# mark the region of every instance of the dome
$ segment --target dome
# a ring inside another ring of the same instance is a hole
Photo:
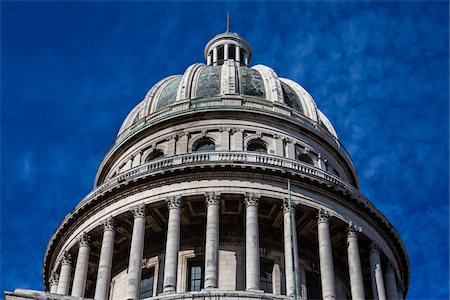
[[[310,94],[296,82],[278,76],[274,70],[264,65],[250,66],[251,49],[247,41],[228,30],[216,36],[205,46],[206,63],[193,64],[181,75],[170,76],[156,83],[123,122],[117,137],[101,161],[93,189],[62,221],[49,241],[44,258],[43,279],[47,292],[73,299],[121,300],[158,299],[297,299],[402,299],[408,287],[409,265],[405,248],[397,232],[381,212],[360,192],[355,169],[348,154],[340,143],[332,124],[318,108]]]
[[[174,75],[163,79],[153,86],[142,101],[127,116],[120,129],[118,135],[119,136],[128,128],[140,120],[151,116],[158,112],[178,103],[188,100],[196,100],[234,96],[238,96],[250,101],[261,101],[279,104],[292,109],[297,113],[319,124],[335,137],[338,137],[332,125],[326,117],[317,107],[315,102],[309,93],[299,84],[289,79],[279,77],[273,69],[264,65],[257,65],[250,67],[231,59],[222,64],[214,65],[207,65],[200,63],[194,64],[188,67],[183,75]]]

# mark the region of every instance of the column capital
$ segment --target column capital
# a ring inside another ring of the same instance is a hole
[[[79,247],[89,247],[90,245],[90,236],[85,232],[83,232],[79,237],[78,239]]]
[[[172,196],[166,197],[165,202],[166,200],[167,205],[169,210],[174,209],[180,209],[182,206],[182,202],[181,195],[175,195],[177,196]]]
[[[106,231],[114,231],[115,226],[115,222],[113,217],[108,217],[107,219],[103,221],[102,226],[103,224],[103,230]]]
[[[244,203],[246,207],[253,206],[259,206],[260,199],[260,195],[255,193],[245,193],[244,199]]]
[[[377,253],[379,253],[379,246],[374,242],[373,241],[370,245],[370,254]]]
[[[394,266],[392,262],[393,261],[390,261],[387,263],[386,272],[390,272],[395,273],[394,270]]]
[[[289,212],[295,214],[295,209],[297,205],[291,199],[291,207],[289,207],[289,199],[284,197],[282,206],[283,210],[283,213],[287,213]]]
[[[351,221],[349,221],[347,231],[348,237],[353,237],[357,238],[358,234],[358,233],[362,232],[362,227],[355,224]]]
[[[135,219],[141,217],[141,218],[145,218],[145,204],[142,204],[135,206],[130,209]]]
[[[329,220],[331,216],[331,214],[327,211],[321,208],[318,213],[317,218],[318,216],[318,224],[323,223],[329,223]]]
[[[50,285],[58,284],[59,280],[59,273],[58,275],[55,271],[51,271],[51,274],[49,279]]]
[[[61,265],[71,265],[72,261],[71,256],[68,251],[64,251],[64,252],[61,258]]]
[[[220,200],[221,192],[215,191],[213,192],[206,192],[204,193],[205,197],[205,202],[207,206],[212,205],[220,205]]]

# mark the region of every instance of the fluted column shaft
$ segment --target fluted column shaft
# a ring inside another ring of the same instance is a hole
[[[143,204],[132,208],[131,211],[133,215],[134,219],[132,237],[130,249],[128,271],[128,277],[127,282],[128,282],[126,294],[126,299],[139,299],[141,276],[141,268],[143,255],[145,232],[145,205]]]
[[[244,201],[246,208],[246,290],[259,290],[260,286],[259,284],[260,278],[260,265],[259,242],[259,233],[258,212],[258,208],[260,199],[259,195],[252,193],[246,193]]]
[[[350,223],[348,231],[347,240],[347,249],[349,270],[350,282],[351,291],[352,299],[355,300],[365,299],[365,295],[362,270],[358,242],[358,233],[362,229]]]
[[[379,251],[378,246],[372,243],[370,249],[370,262],[371,274],[371,278],[373,297],[374,300],[386,300],[386,295],[383,277],[382,271]]]
[[[386,293],[387,299],[391,300],[397,300],[398,298],[398,293],[396,281],[395,277],[394,268],[391,262],[389,262],[388,266],[386,269],[385,273]]]
[[[107,300],[110,286],[110,281],[112,265],[114,242],[115,233],[114,228],[114,220],[110,216],[103,224],[103,229],[104,229],[98,268],[97,279],[95,292],[94,299],[101,300]]]
[[[165,260],[164,273],[164,283],[163,292],[170,293],[176,291],[177,281],[178,253],[179,249],[180,235],[180,216],[182,203],[181,196],[173,196],[166,199],[169,211],[167,235],[166,248]]]
[[[221,192],[209,192],[205,194],[205,200],[207,207],[206,241],[205,250],[205,279],[204,288],[218,288],[218,259],[219,251],[218,253],[219,241],[219,212],[220,198]]]
[[[49,280],[50,284],[50,293],[57,293],[58,284],[59,280],[59,275],[53,271],[52,270],[51,275]]]
[[[89,236],[84,232],[79,239],[79,248],[75,270],[71,296],[78,297],[84,297],[86,282],[88,267],[90,247],[89,246],[90,240]]]
[[[335,284],[335,280],[331,240],[330,236],[329,221],[330,217],[328,213],[321,209],[318,215],[318,233],[319,251],[320,269],[322,289],[322,295],[324,300],[332,299],[336,299]]]
[[[63,256],[61,260],[61,268],[59,278],[58,286],[57,290],[57,294],[66,295],[68,294],[70,281],[71,277],[72,268],[71,263],[71,256],[68,252],[64,252]]]
[[[284,245],[285,263],[286,285],[286,292],[287,296],[294,296],[294,288],[295,286],[296,295],[301,296],[300,283],[299,265],[298,254],[298,249],[295,216],[295,208],[292,203],[289,206],[289,200],[285,199],[283,202],[284,233]]]

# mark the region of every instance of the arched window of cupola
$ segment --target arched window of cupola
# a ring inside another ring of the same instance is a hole
[[[147,157],[146,162],[148,162],[154,160],[158,158],[164,157],[164,155],[163,151],[159,150],[155,150]]]
[[[215,144],[213,140],[209,138],[205,137],[204,137],[194,143],[192,150],[193,152],[208,151],[214,151],[215,149]]]
[[[261,153],[267,153],[267,148],[265,142],[260,139],[250,140],[247,146],[247,151]]]
[[[300,154],[297,156],[297,160],[301,161],[308,164],[314,165],[314,163],[312,159],[309,155],[305,154]]]

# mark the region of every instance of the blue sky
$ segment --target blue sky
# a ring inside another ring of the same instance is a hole
[[[204,61],[203,48],[208,40],[225,29],[225,10],[231,11],[231,29],[247,39],[253,50],[252,65],[260,63],[270,66],[282,77],[293,79],[307,89],[334,125],[341,140],[350,153],[357,168],[362,191],[393,223],[406,245],[411,265],[411,278],[408,299],[449,299],[449,261],[449,26],[447,2],[185,2],[11,2],[1,1],[1,290],[12,290],[17,287],[42,289],[41,266],[46,245],[53,231],[63,218],[92,188],[97,167],[104,152],[112,141],[125,116],[157,81],[169,75],[180,74],[192,63]]]

